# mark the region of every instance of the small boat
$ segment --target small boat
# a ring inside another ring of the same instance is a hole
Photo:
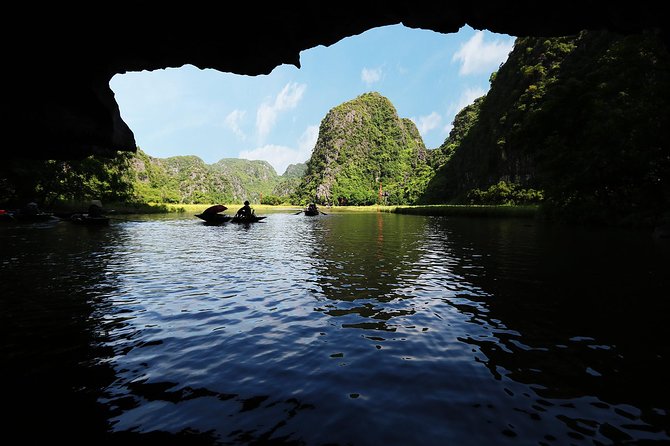
[[[223,205],[217,204],[219,205],[215,205],[211,206],[203,211],[201,215],[208,214],[217,214],[224,211],[228,209],[225,205]]]
[[[51,213],[46,213],[42,212],[34,214],[19,212],[14,214],[15,219],[21,222],[41,222],[50,220],[54,218],[54,215]]]
[[[195,214],[196,217],[202,219],[206,225],[218,225],[222,224],[231,220],[231,216],[224,215],[220,213],[228,209],[225,205],[217,205],[211,206],[199,214]]]
[[[69,221],[75,224],[93,226],[101,226],[109,224],[110,218],[103,216],[93,216],[86,214],[72,214],[69,219]]]
[[[0,221],[15,221],[14,212],[2,209],[0,209]]]
[[[204,212],[200,214],[195,214],[196,217],[202,219],[206,225],[219,225],[228,222],[233,218],[231,216],[222,214],[214,213],[206,213]]]
[[[301,212],[303,212],[305,216],[316,216],[324,212],[319,211],[319,210],[315,203],[311,203]]]
[[[253,223],[261,221],[267,217],[265,216],[260,216],[250,215],[252,216],[248,216],[242,217],[236,216],[232,217],[231,222],[232,223],[243,223],[241,224]]]
[[[12,219],[19,222],[42,222],[54,219],[54,214],[40,210],[38,206],[35,202],[31,202],[22,208],[14,210],[2,210],[3,219],[12,220]]]

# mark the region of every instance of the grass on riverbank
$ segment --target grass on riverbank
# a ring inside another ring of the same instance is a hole
[[[157,203],[138,203],[116,202],[103,203],[103,212],[107,214],[153,214],[176,213],[181,213],[185,212],[185,205],[181,205]],[[70,201],[66,202],[56,202],[49,210],[50,212],[63,213],[86,213],[91,203],[90,201]],[[208,206],[202,205],[203,209]]]
[[[254,204],[253,203],[249,206],[254,210],[256,214],[261,214],[269,212],[295,211],[296,212],[302,209],[302,206],[277,205],[279,206]],[[184,210],[179,212],[193,213],[194,214],[200,213],[214,204],[182,204],[173,206],[178,206]],[[228,214],[233,214],[244,205],[240,203],[236,203],[234,204],[224,204],[228,209],[223,213]]]
[[[398,206],[392,212],[401,214],[420,215],[441,216],[484,217],[502,217],[525,218],[534,218],[537,214],[539,207],[538,205],[515,206],[507,205],[432,205],[430,206]]]
[[[420,206],[385,206],[373,205],[371,206],[320,206],[319,209],[324,213],[358,213],[383,212],[416,215],[478,217],[502,217],[531,218],[536,216],[539,206],[479,205],[442,205]],[[200,213],[213,204],[180,204],[158,203],[104,203],[104,210],[118,214],[146,214],[169,213],[184,213],[195,214]],[[300,206],[281,205],[277,206],[271,205],[251,204],[257,215],[275,212],[298,212],[304,208]],[[59,211],[85,212],[90,203],[71,203],[60,203],[57,207]],[[227,213],[234,213],[242,206],[241,202],[232,204],[225,204],[228,208]]]
[[[466,217],[499,217],[532,218],[536,216],[539,206],[535,205],[522,206],[500,205],[441,205],[419,206],[389,206],[373,205],[371,206],[338,206],[330,207],[320,206],[319,210],[328,213],[382,212],[415,215]]]
[[[539,206],[481,205],[442,205],[420,206],[383,206],[373,205],[371,206],[319,206],[319,210],[327,214],[332,213],[358,213],[381,212],[415,215],[477,217],[499,217],[532,218],[536,216]],[[277,206],[253,204],[251,206],[257,214],[262,214],[274,212],[297,212],[304,209],[300,206]],[[180,205],[186,212],[193,213],[201,212],[211,205]],[[228,213],[237,211],[242,204],[225,204],[228,208]]]

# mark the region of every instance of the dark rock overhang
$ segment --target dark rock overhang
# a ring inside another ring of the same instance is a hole
[[[408,27],[426,29],[442,33],[456,32],[464,25],[517,36],[553,36],[574,34],[583,29],[604,29],[625,33],[655,30],[667,36],[665,15],[658,2],[603,2],[600,8],[589,2],[568,2],[544,5],[528,1],[503,2],[486,0],[477,2],[410,1],[395,6],[389,2],[316,2],[303,6],[276,2],[268,4],[248,2],[230,7],[228,3],[164,3],[154,7],[139,2],[133,7],[116,3],[100,4],[89,10],[30,4],[5,15],[5,26],[2,31],[3,53],[2,84],[5,89],[2,111],[5,143],[0,155],[6,158],[27,156],[50,159],[78,158],[91,154],[110,155],[118,151],[134,151],[136,146],[133,133],[121,117],[108,81],[116,74],[131,71],[151,70],[188,65],[247,75],[267,74],[281,64],[299,65],[300,51],[320,45],[331,45],[342,39],[375,27],[401,23]]]

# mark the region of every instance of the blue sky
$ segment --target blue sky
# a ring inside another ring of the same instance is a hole
[[[370,30],[362,34],[344,39],[329,47],[320,46],[301,52],[301,69],[288,65],[278,66],[270,74],[253,77],[196,68],[189,65],[179,68],[128,73],[114,76],[110,84],[120,107],[121,115],[134,132],[137,144],[149,155],[162,158],[180,155],[197,155],[209,164],[224,158],[266,159],[281,175],[289,164],[307,161],[316,142],[320,122],[330,109],[365,92],[376,91],[390,99],[401,116],[415,121],[428,149],[438,147],[448,135],[454,116],[460,109],[488,91],[490,74],[506,60],[514,41],[513,37],[464,27],[457,33],[447,35],[395,25]]]

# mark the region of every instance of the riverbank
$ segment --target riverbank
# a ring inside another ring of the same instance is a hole
[[[433,205],[429,206],[398,206],[391,212],[410,215],[447,216],[472,217],[497,217],[520,218],[535,218],[538,212],[539,206],[535,205],[517,206],[505,205]]]
[[[138,203],[116,202],[109,202],[107,203],[102,203],[103,213],[108,214],[152,214],[175,213],[181,213],[186,212],[185,205],[177,204],[155,203]],[[57,214],[80,213],[86,213],[91,203],[90,201],[84,201],[82,202],[58,202],[49,207],[48,211]],[[204,209],[210,205],[198,205]]]
[[[369,206],[319,206],[319,210],[325,213],[357,213],[382,212],[412,215],[475,217],[499,217],[534,218],[537,214],[539,206],[479,205],[441,205],[419,206],[388,206],[373,205]],[[114,210],[118,213],[170,213],[174,212],[185,213],[200,213],[213,204],[163,204],[153,203],[144,205],[111,204],[105,207]],[[303,210],[302,206],[280,205],[265,205],[252,203],[251,206],[257,214],[277,212],[297,212]],[[223,204],[228,208],[227,213],[234,213],[241,207],[242,203]]]
[[[382,212],[412,215],[474,217],[499,217],[534,218],[537,214],[539,206],[480,205],[441,205],[419,206],[388,206],[373,205],[369,206],[319,206],[319,210],[325,213],[335,213]],[[107,213],[122,214],[200,213],[213,204],[182,204],[160,203],[103,203],[103,208]],[[251,204],[257,214],[277,212],[297,212],[303,210],[303,206],[281,205]],[[52,212],[85,212],[90,202],[68,202],[55,204]],[[242,203],[224,204],[228,208],[227,213],[234,213],[241,207]]]

